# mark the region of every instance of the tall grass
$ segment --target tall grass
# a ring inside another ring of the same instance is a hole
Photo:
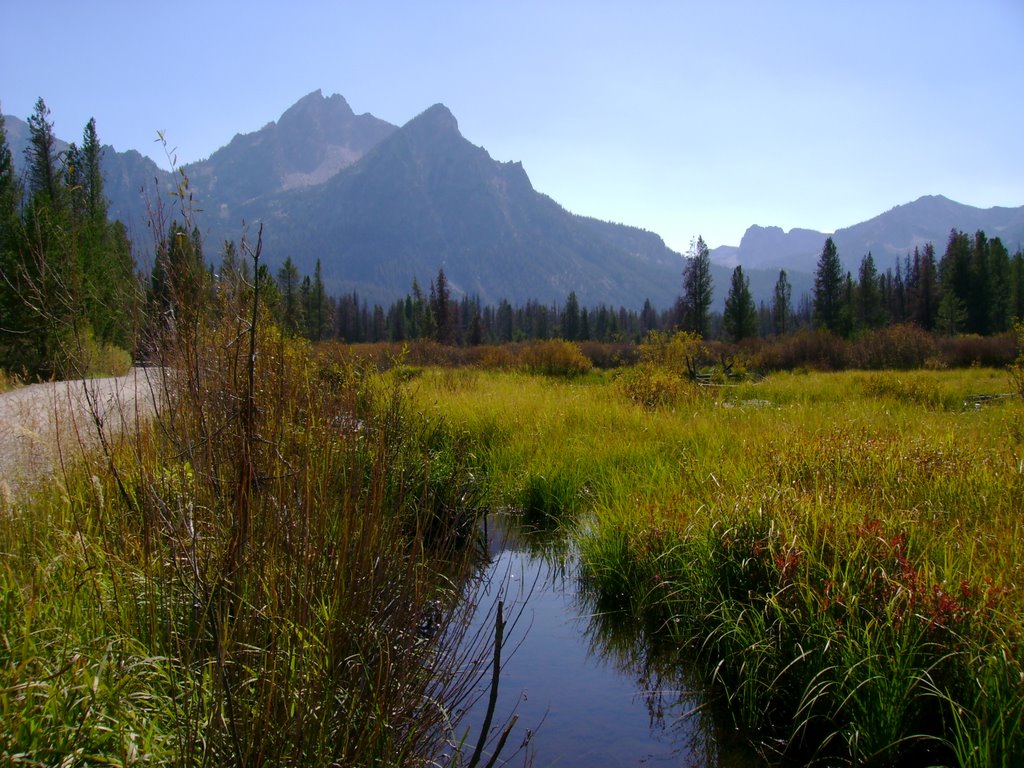
[[[709,683],[722,694],[743,733],[772,756],[822,764],[1016,765],[1024,758],[1024,683],[1021,504],[1024,487],[1024,412],[1020,400],[991,400],[977,408],[970,397],[1004,393],[1009,385],[1004,370],[970,369],[952,372],[776,374],[759,383],[686,392],[649,407],[611,376],[593,376],[578,383],[482,371],[439,387],[442,374],[429,371],[410,385],[418,402],[471,431],[496,435],[487,460],[492,472],[487,493],[492,504],[515,503],[521,489],[544,478],[569,476],[588,493],[575,507],[585,583],[603,610],[625,610],[701,660]]]
[[[34,764],[423,765],[451,752],[461,704],[472,692],[474,666],[456,652],[463,620],[459,594],[473,554],[468,544],[479,512],[482,466],[463,435],[435,417],[415,414],[392,384],[370,369],[315,361],[305,344],[281,337],[244,284],[222,286],[210,311],[189,316],[156,341],[163,372],[156,379],[162,405],[158,417],[112,439],[75,462],[66,454],[61,476],[32,495],[2,500],[0,527],[0,760]]]

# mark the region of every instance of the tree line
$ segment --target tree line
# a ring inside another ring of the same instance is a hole
[[[681,329],[738,342],[751,337],[782,337],[801,327],[817,327],[845,339],[882,326],[909,323],[926,331],[954,335],[964,333],[986,336],[1007,331],[1024,319],[1024,252],[1019,248],[1013,256],[998,237],[989,239],[982,230],[973,235],[954,229],[950,233],[943,256],[938,259],[932,242],[917,248],[882,273],[870,252],[862,257],[856,276],[844,271],[834,240],[827,237],[817,262],[812,295],[802,297],[798,306],[794,307],[791,287],[785,269],[780,271],[770,304],[755,305],[741,265],[733,271],[723,314],[716,317],[710,310],[712,290],[709,251],[701,238],[689,252],[676,316]]]
[[[449,281],[442,267],[425,292],[414,278],[407,296],[386,306],[364,302],[355,292],[337,297],[325,296],[318,263],[313,282],[301,277],[289,259],[276,275],[285,326],[312,339],[334,338],[351,343],[429,339],[458,346],[558,338],[573,341],[641,341],[650,331],[687,330],[707,339],[717,338],[737,342],[750,338],[780,338],[803,328],[819,328],[846,339],[882,326],[909,323],[933,333],[990,335],[1007,331],[1024,318],[1024,250],[1011,255],[1000,239],[953,230],[941,259],[930,242],[880,272],[871,253],[863,256],[856,276],[844,270],[834,241],[827,237],[818,260],[812,293],[794,300],[787,273],[781,269],[770,302],[755,302],[741,265],[733,270],[723,312],[711,311],[713,284],[708,246],[698,237],[688,252],[682,277],[682,291],[673,308],[656,310],[648,299],[641,310],[603,305],[583,307],[573,291],[561,305],[529,301],[517,307],[502,299],[497,306],[482,304],[477,296],[452,297]],[[303,320],[312,313],[306,306],[316,306],[314,324]]]

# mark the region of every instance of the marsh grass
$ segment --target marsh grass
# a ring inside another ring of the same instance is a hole
[[[465,387],[435,387],[436,372],[427,371],[414,387],[415,400],[473,432],[484,427],[494,436],[486,461],[493,470],[487,493],[492,505],[512,499],[528,481],[547,489],[550,477],[571,476],[574,487],[590,488],[585,505],[575,507],[584,585],[595,594],[599,610],[624,610],[699,658],[713,689],[720,691],[742,731],[768,754],[802,763],[1013,765],[1024,759],[1024,683],[1021,504],[1024,487],[1024,412],[1020,400],[994,400],[980,409],[964,403],[972,396],[1005,393],[1009,382],[1005,370],[969,369],[954,371],[775,374],[759,383],[705,390],[652,407],[629,396],[609,373],[578,383],[479,371]]]
[[[153,381],[161,406],[155,419],[135,419],[97,442],[86,438],[61,445],[55,481],[1,500],[0,535],[0,760],[33,764],[420,765],[453,752],[461,703],[471,694],[475,661],[457,650],[467,608],[459,599],[474,549],[469,545],[480,511],[483,468],[464,436],[434,416],[414,414],[394,383],[368,367],[316,361],[305,344],[281,337],[243,283],[221,285],[209,310],[183,314],[152,343],[161,363]]]

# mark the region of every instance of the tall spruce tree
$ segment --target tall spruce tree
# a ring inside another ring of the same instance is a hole
[[[814,319],[817,325],[834,333],[841,333],[842,315],[844,300],[844,279],[842,267],[834,241],[829,236],[824,245],[817,264],[814,283],[813,307]]]
[[[41,199],[51,206],[56,206],[58,202],[58,160],[53,125],[49,118],[51,112],[41,97],[37,100],[33,114],[28,119],[29,143],[25,151],[27,167],[28,194],[33,201]]]
[[[692,331],[703,337],[707,337],[710,329],[709,310],[712,302],[713,280],[711,275],[709,249],[701,236],[691,246],[687,255],[688,259],[683,274],[683,293],[680,304],[681,310],[680,322],[684,330]]]
[[[577,297],[575,291],[570,291],[563,309],[561,321],[561,332],[562,338],[571,341],[578,340],[579,336],[580,314],[580,309]]]
[[[1010,315],[1011,287],[1011,267],[1009,253],[999,237],[990,239],[988,244],[989,308],[989,333],[1001,333],[1011,328]]]
[[[949,335],[973,329],[969,324],[969,303],[972,297],[971,292],[972,272],[971,268],[972,244],[968,235],[954,229],[950,234],[945,252],[939,264],[939,282],[941,286],[938,314],[938,327]]]
[[[971,251],[966,301],[968,331],[986,336],[991,330],[992,283],[989,266],[989,257],[990,249],[988,239],[983,231],[979,230],[975,234]]]
[[[730,288],[726,299],[723,320],[723,326],[733,342],[738,342],[757,334],[758,322],[757,310],[749,286],[749,281],[744,274],[741,266],[737,266],[732,273]]]
[[[859,268],[856,293],[856,327],[863,329],[869,329],[877,327],[883,323],[884,317],[879,278],[872,254],[870,252],[863,257]]]
[[[1024,322],[1024,250],[1018,250],[1011,260],[1010,273],[1010,305],[1009,314],[1012,322]]]
[[[928,242],[921,251],[915,247],[912,265],[908,275],[908,300],[910,320],[929,332],[935,328],[940,298],[938,280],[938,270],[933,243]]]
[[[781,270],[774,288],[771,313],[773,333],[777,336],[783,336],[791,330],[791,319],[793,314],[792,301],[792,288],[785,270]]]
[[[434,335],[435,340],[442,344],[451,344],[454,339],[452,318],[450,289],[447,278],[442,267],[438,273],[436,281],[432,283],[431,306],[435,324]]]
[[[295,335],[304,330],[303,306],[301,296],[301,277],[297,267],[289,255],[277,272],[277,283],[281,299],[281,320],[284,330],[289,334]]]

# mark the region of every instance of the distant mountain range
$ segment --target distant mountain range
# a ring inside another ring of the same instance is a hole
[[[777,227],[750,226],[745,233],[738,247],[728,246],[713,249],[711,255],[714,262],[727,267],[742,264],[745,269],[784,269],[813,274],[826,237],[832,236],[845,268],[855,274],[863,256],[870,252],[880,270],[890,268],[914,249],[930,242],[934,244],[938,257],[943,254],[951,229],[972,233],[982,229],[990,238],[999,236],[1012,253],[1024,245],[1024,207],[1013,208],[997,207],[982,209],[958,203],[942,196],[924,196],[913,202],[898,206],[867,221],[829,233],[794,228],[787,233]]]
[[[462,136],[452,112],[438,103],[399,128],[370,114],[355,115],[343,97],[313,92],[300,100],[275,121],[252,133],[238,135],[207,159],[183,166],[193,194],[197,222],[204,233],[208,260],[217,261],[222,241],[240,238],[245,221],[251,233],[257,220],[264,224],[264,255],[272,270],[290,256],[303,273],[310,274],[319,257],[328,289],[335,293],[355,291],[369,302],[387,303],[407,293],[414,277],[425,287],[443,266],[455,293],[477,294],[486,304],[499,301],[561,303],[572,290],[586,307],[602,303],[638,308],[649,298],[655,307],[670,307],[680,291],[684,259],[654,233],[572,214],[533,187],[521,163],[500,163]],[[863,254],[872,251],[881,270],[927,240],[941,252],[951,227],[1001,236],[1012,251],[1024,240],[1024,207],[983,210],[928,196],[833,234],[847,269],[855,270]],[[738,246],[712,250],[716,306],[721,308],[733,265],[742,263],[756,298],[768,301],[780,268],[788,269],[795,299],[806,290],[827,233],[751,226]],[[105,146],[103,164],[111,213],[127,223],[143,260],[149,237],[147,226],[181,180],[135,151],[120,152]],[[5,127],[18,164],[29,136],[25,121],[7,116]]]

